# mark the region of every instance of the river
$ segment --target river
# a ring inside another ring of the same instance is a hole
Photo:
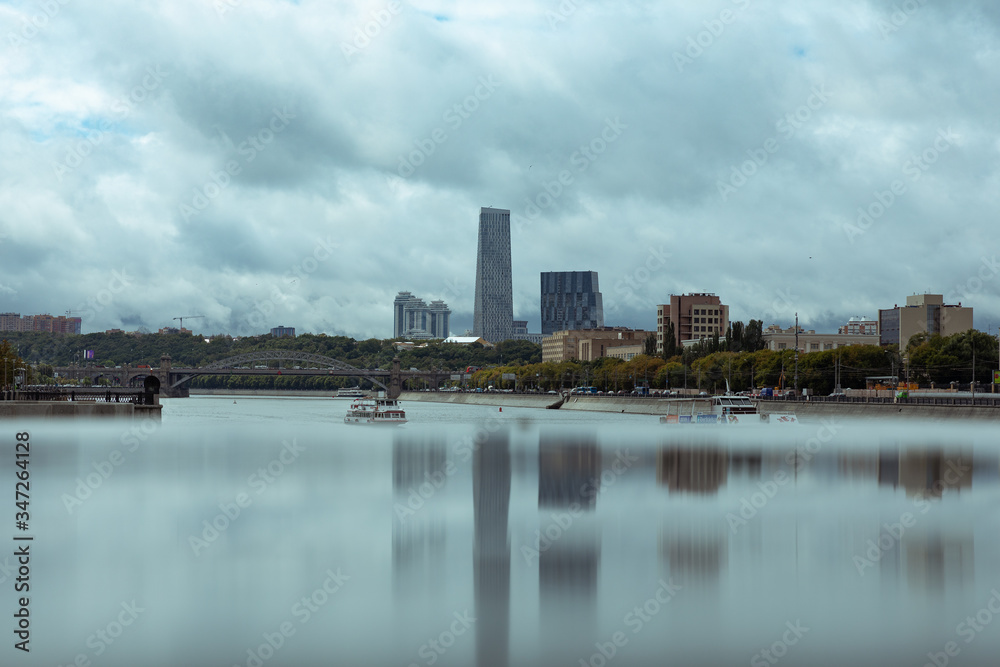
[[[212,396],[164,400],[162,423],[0,421],[8,535],[30,535],[30,654],[16,650],[16,541],[0,559],[5,665],[442,665],[876,665],[993,665],[1000,651],[1000,452],[993,427],[971,424],[823,422],[754,428],[659,424],[655,416],[407,403],[408,425],[397,428],[344,425],[345,399]],[[14,529],[15,432],[30,432],[30,531]]]

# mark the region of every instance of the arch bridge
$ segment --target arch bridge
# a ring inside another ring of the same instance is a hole
[[[330,357],[295,350],[260,350],[223,359],[202,367],[173,367],[169,355],[164,355],[158,368],[126,366],[122,368],[88,367],[64,367],[55,369],[61,377],[90,380],[93,385],[101,378],[109,378],[117,386],[141,386],[147,376],[155,376],[161,383],[163,395],[170,397],[188,396],[190,380],[201,375],[331,376],[363,378],[384,389],[388,397],[395,398],[401,393],[404,380],[418,379],[435,388],[450,377],[450,371],[401,371],[398,357],[393,360],[391,369],[362,369]],[[311,366],[306,368],[271,368],[258,366],[269,361],[292,361]]]

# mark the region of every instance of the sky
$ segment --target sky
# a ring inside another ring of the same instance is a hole
[[[0,312],[83,316],[83,332],[177,326],[176,317],[202,315],[184,324],[202,334],[255,335],[281,324],[305,332],[384,338],[392,336],[392,300],[401,289],[451,306],[453,335],[472,325],[479,207],[510,208],[515,318],[540,331],[539,272],[598,271],[608,325],[655,329],[656,306],[675,294],[712,291],[730,306],[730,319],[807,327],[829,333],[854,316],[874,317],[916,293],[937,293],[975,309],[975,325],[985,331],[1000,324],[1000,265],[998,261],[1000,4],[989,0],[622,1],[562,0],[335,2],[307,0],[5,0],[0,12]]]

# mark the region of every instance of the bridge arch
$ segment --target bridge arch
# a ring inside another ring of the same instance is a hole
[[[368,370],[364,369],[359,369],[347,363],[325,356],[300,351],[286,350],[262,350],[234,356],[214,362],[206,366],[196,369],[186,369],[182,371],[174,371],[183,376],[169,384],[171,391],[199,375],[219,374],[216,372],[262,361],[300,361],[339,371],[354,371],[350,374],[366,379],[388,391],[387,386]]]

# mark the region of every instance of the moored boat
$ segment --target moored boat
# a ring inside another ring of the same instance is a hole
[[[352,388],[342,388],[338,390],[336,397],[339,398],[362,398],[366,396],[366,393],[358,387]]]
[[[690,400],[691,410],[690,414],[670,414],[660,417],[660,423],[708,423],[717,424],[721,423],[736,425],[771,423],[786,424],[797,423],[797,417],[791,413],[760,414],[758,406],[747,396],[734,395],[713,396],[710,400],[710,411],[695,412],[696,403],[700,401],[703,405],[705,399],[694,399]]]

